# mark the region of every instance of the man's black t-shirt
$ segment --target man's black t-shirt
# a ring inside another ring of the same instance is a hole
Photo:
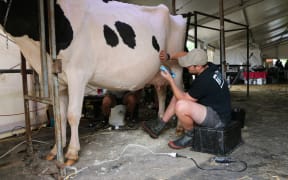
[[[206,69],[198,76],[195,79],[192,83],[190,88],[188,91],[189,95],[194,98],[198,99],[198,103],[210,107],[217,112],[221,119],[224,124],[226,125],[230,122],[231,116],[231,105],[230,94],[229,89],[227,83],[223,78],[222,75],[217,66],[212,63],[208,63],[208,68]]]

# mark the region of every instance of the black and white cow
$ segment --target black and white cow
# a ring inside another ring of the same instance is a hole
[[[62,137],[63,145],[66,146],[66,120],[67,118],[71,128],[71,140],[65,157],[69,160],[67,164],[71,164],[78,159],[78,152],[80,148],[78,133],[78,128],[86,85],[116,90],[129,90],[134,91],[142,88],[147,84],[152,84],[156,86],[159,102],[159,116],[163,116],[164,108],[165,93],[164,88],[157,88],[166,83],[159,74],[160,61],[158,57],[159,50],[163,49],[171,53],[183,50],[185,30],[185,19],[181,16],[171,16],[166,6],[160,5],[155,7],[141,6],[105,0],[58,0],[55,4],[55,15],[57,54],[57,58],[62,60],[62,73],[58,76],[61,78],[60,91],[60,105],[62,124]],[[38,72],[41,70],[40,61],[38,17],[38,0],[0,0],[0,17],[1,27],[19,46],[23,54],[33,68]],[[174,64],[168,64],[176,74],[176,80],[180,87],[182,80],[182,70],[175,61]],[[55,145],[47,157],[52,160],[57,153]]]

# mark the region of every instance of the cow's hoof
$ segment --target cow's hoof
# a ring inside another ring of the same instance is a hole
[[[73,159],[69,159],[65,162],[65,166],[71,166],[75,164],[78,160],[79,159],[75,160]]]
[[[78,160],[79,159],[78,152],[73,152],[73,154],[70,150],[70,152],[68,151],[65,156],[66,160],[67,159],[65,163],[66,166],[70,166],[76,163]]]
[[[54,154],[50,152],[49,152],[46,157],[46,160],[50,161],[55,159],[56,155],[57,154]]]

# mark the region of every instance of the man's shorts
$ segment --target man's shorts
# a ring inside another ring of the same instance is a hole
[[[128,94],[132,92],[126,91],[121,94],[120,93],[116,95],[116,94],[109,92],[108,91],[106,95],[110,96],[111,100],[112,98],[113,104],[112,102],[113,106],[114,106],[118,105],[123,104],[124,97]]]
[[[207,107],[207,112],[206,116],[204,120],[200,125],[200,126],[212,128],[220,128],[224,127],[224,125],[221,120],[217,112],[212,109],[211,107],[207,106],[206,109]]]

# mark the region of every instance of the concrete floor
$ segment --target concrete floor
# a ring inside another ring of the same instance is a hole
[[[243,143],[232,152],[228,156],[235,160],[243,161],[247,163],[247,169],[242,172],[233,172],[241,169],[243,165],[239,163],[225,164],[218,164],[212,161],[214,155],[192,151],[188,148],[183,150],[174,151],[166,145],[169,140],[177,138],[173,128],[167,129],[159,139],[152,139],[140,128],[133,130],[107,130],[95,131],[81,122],[80,127],[81,146],[80,159],[74,166],[80,172],[73,178],[79,180],[99,179],[108,180],[119,179],[132,180],[136,179],[143,180],[162,180],[167,179],[171,180],[210,179],[223,180],[227,179],[256,180],[269,180],[288,179],[288,133],[287,129],[288,125],[288,84],[283,85],[272,85],[250,86],[250,97],[246,98],[246,86],[242,85],[235,85],[231,87],[232,103],[234,107],[240,107],[246,110],[245,126],[242,130],[242,135]],[[32,136],[33,140],[34,153],[33,157],[27,157],[25,150],[25,145],[20,145],[5,157],[0,159],[0,179],[5,180],[19,179],[23,180],[40,179],[56,179],[58,172],[54,161],[49,162],[42,159],[50,148],[53,142],[53,136],[54,130],[51,128],[42,128],[37,131],[34,131]],[[26,139],[23,135],[2,140],[0,140],[0,156],[16,145]],[[169,153],[175,152],[183,155],[191,157],[202,167],[206,169],[227,169],[225,170],[202,170],[196,167],[192,160],[183,158],[175,158],[158,153]],[[74,172],[73,170],[67,170],[67,175]]]

